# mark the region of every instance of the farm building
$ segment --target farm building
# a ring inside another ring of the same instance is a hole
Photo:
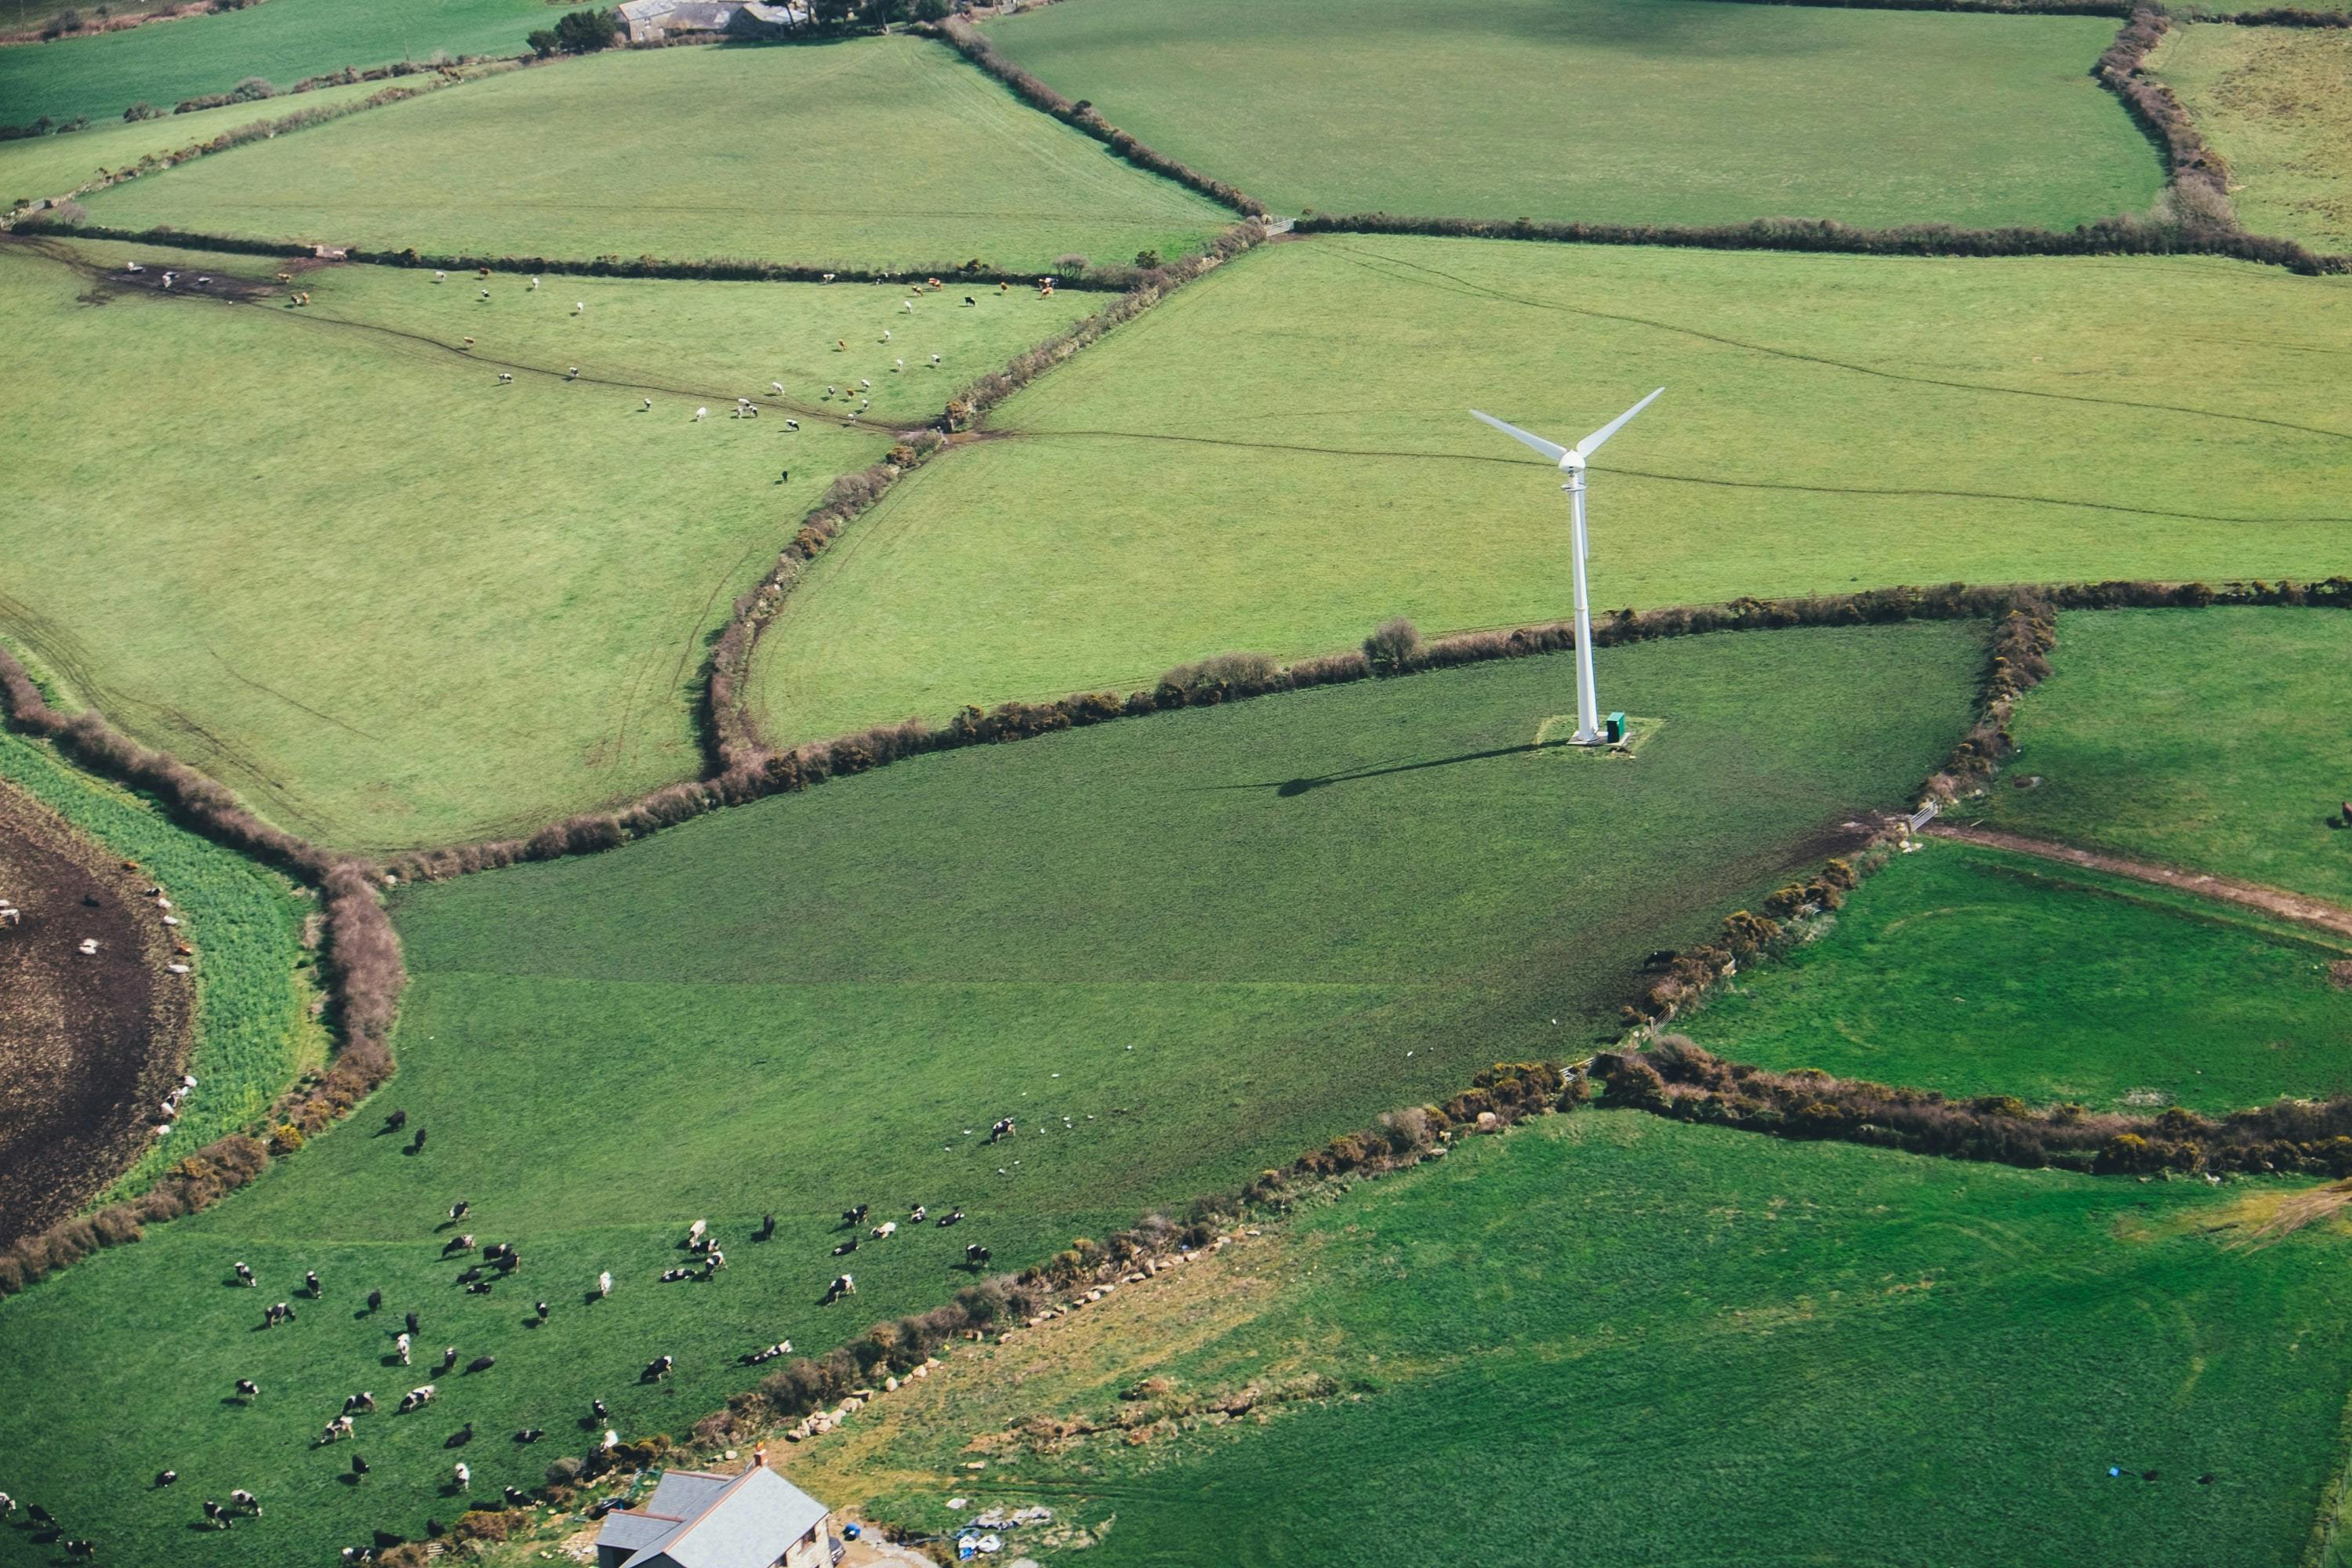
[[[752,38],[781,37],[809,20],[805,6],[761,4],[755,0],[628,0],[616,9],[623,36],[630,43],[651,43],[678,33],[721,33]]]
[[[606,1514],[596,1542],[598,1568],[829,1568],[844,1550],[829,1531],[829,1510],[759,1461],[737,1477],[675,1468],[666,1472],[644,1505]]]

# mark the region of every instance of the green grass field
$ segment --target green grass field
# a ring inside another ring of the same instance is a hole
[[[362,100],[389,85],[383,82],[362,82],[144,121],[100,123],[80,132],[0,142],[0,208],[25,199],[65,195],[97,179],[102,171],[135,164],[142,158],[199,144],[222,132],[279,119],[301,110],[341,105]],[[415,79],[409,85],[429,88],[438,78]],[[0,50],[0,63],[9,51]]]
[[[2317,938],[2168,889],[1931,838],[1921,851],[1898,858],[1852,898],[1830,931],[1780,962],[1753,971],[1680,1027],[1719,1056],[1781,1069],[1803,1068],[1965,1095],[2010,1093],[2040,1104],[2073,1100],[2095,1110],[2157,1110],[2174,1104],[2216,1114],[2286,1096],[2318,1098],[2352,1091],[2352,992],[2330,982],[2327,965],[2352,953],[2352,942]]]
[[[2352,616],[2290,608],[2228,608],[2185,612],[2088,612],[2062,615],[2053,677],[2021,703],[2012,730],[2022,750],[2007,772],[2010,779],[2039,775],[2046,782],[2029,791],[2002,785],[1971,807],[1994,826],[2279,886],[2352,907],[2352,832],[2335,826],[2352,788],[2343,738],[2351,728]]]
[[[1683,0],[1312,1],[1273,7],[1234,0],[1171,6],[1136,0],[1106,3],[1042,8],[988,29],[1005,55],[1153,146],[1247,191],[1277,209],[1707,226],[1771,216],[1825,216],[1868,227],[1924,222],[2064,226],[2151,204],[2161,171],[2119,105],[2085,74],[2116,29],[2113,21],[1725,6]]]
[[[174,1158],[256,1122],[298,1072],[325,1057],[325,1033],[308,1012],[315,992],[299,942],[304,915],[310,908],[283,879],[169,822],[141,799],[69,768],[45,744],[0,730],[0,783],[32,795],[112,853],[136,859],[169,894],[189,942],[197,948],[194,1034],[188,1071],[200,1079],[168,1142],[155,1143],[113,1183],[105,1195],[117,1198],[141,1190]]]
[[[1027,1338],[1102,1349],[1056,1363],[1030,1347],[957,1352],[947,1374],[879,1403],[839,1434],[784,1452],[786,1472],[824,1497],[869,1496],[875,1515],[929,1533],[990,1508],[1049,1503],[1060,1526],[1108,1524],[1084,1552],[1039,1552],[1034,1529],[1009,1532],[1005,1549],[1051,1563],[1368,1565],[1394,1563],[1407,1530],[1456,1542],[1480,1563],[1528,1564],[2192,1563],[2269,1567],[2299,1560],[2336,1458],[2352,1342],[2334,1300],[2347,1239],[2338,1221],[2247,1247],[2248,1223],[2277,1192],[2059,1176],[1678,1125],[1631,1112],[1584,1112],[1464,1144],[1441,1164],[1363,1186],[1199,1268],[1231,1282],[1220,1300],[1183,1271]],[[1139,1408],[1118,1392],[1159,1375],[1181,1397],[1321,1375],[1339,1385],[1330,1399],[1191,1430],[1032,1446],[1005,1432],[1028,1415],[1111,1420]]]
[[[0,1305],[0,1486],[75,1521],[106,1517],[121,1552],[189,1563],[320,1559],[375,1524],[410,1533],[456,1507],[437,1495],[449,1433],[472,1419],[477,1494],[535,1479],[600,1395],[625,1434],[680,1428],[755,1378],[733,1358],[786,1335],[808,1352],[948,1293],[967,1241],[1014,1267],[1294,1154],[1388,1108],[1455,1089],[1489,1060],[1578,1048],[1608,1022],[1643,950],[1702,934],[1727,907],[1775,884],[1850,812],[1898,800],[1964,723],[1982,643],[1975,627],[1945,625],[1690,638],[1631,650],[1616,668],[1637,709],[1667,723],[1633,763],[1525,748],[1566,695],[1569,665],[1539,658],[1129,721],[1030,742],[940,755],[702,818],[620,851],[409,889],[395,908],[414,977],[399,1030],[400,1077],[359,1116],[233,1199]],[[422,1344],[499,1357],[491,1373],[451,1379],[428,1415],[367,1418],[358,1447],[376,1468],[358,1492],[335,1482],[350,1451],[305,1447],[353,1388],[397,1394],[431,1374],[377,1366],[409,1308],[423,1311]],[[433,1226],[463,1195],[480,1239],[520,1243],[520,1277],[488,1299],[458,1292]],[[841,1262],[827,1255],[839,1209],[863,1200],[879,1221],[915,1203],[969,1211],[958,1230],[919,1226]],[[198,1497],[260,1476],[271,1499],[267,1526],[224,1539],[184,1529]],[[731,1266],[710,1284],[658,1284],[692,1219],[710,1219]],[[330,1289],[289,1331],[249,1331],[309,1268]],[[396,1106],[431,1138],[414,1158],[372,1127]],[[817,1307],[824,1282],[845,1266],[862,1288],[847,1307]],[[657,1353],[677,1356],[677,1377],[654,1388],[631,1380]],[[236,1376],[263,1384],[257,1409],[222,1404]],[[266,1289],[224,1287],[235,1260],[250,1261]],[[385,1320],[352,1320],[367,1289],[386,1291]],[[609,1302],[581,1303],[600,1268],[619,1282]],[[1020,1120],[1010,1143],[984,1147],[992,1118]],[[539,1450],[506,1441],[525,1423],[551,1431]],[[174,1495],[145,1489],[165,1464],[185,1478]],[[780,1216],[775,1242],[745,1237],[762,1211]],[[1749,719],[1769,703],[1785,721],[1759,737]]]
[[[94,220],[137,228],[162,222],[195,231],[485,255],[724,257],[883,268],[940,268],[976,258],[998,268],[1045,269],[1064,252],[1123,264],[1147,247],[1175,255],[1234,222],[1234,216],[1179,186],[1139,172],[1090,140],[1029,109],[943,47],[911,38],[873,38],[818,47],[746,47],[614,53],[483,80],[446,100],[392,106],[362,129],[324,125],[297,140],[249,146],[91,202]],[[461,188],[446,177],[455,161],[478,171]]]
[[[270,0],[236,12],[155,24],[117,33],[65,38],[52,43],[0,48],[0,123],[26,123],[39,116],[113,120],[137,101],[168,110],[179,100],[232,89],[247,77],[260,76],[280,88],[351,65],[367,68],[404,59],[426,60],[436,55],[522,54],[529,31],[551,26],[562,11],[546,0],[405,0],[389,6],[363,0]]]
[[[0,350],[0,445],[43,459],[17,468],[0,523],[0,635],[129,731],[222,778],[280,824],[339,847],[412,846],[517,829],[698,773],[690,693],[709,636],[836,475],[881,458],[888,435],[841,427],[823,387],[875,382],[874,420],[932,418],[958,384],[1086,311],[1099,297],[989,296],[983,305],[902,314],[895,289],[755,284],[494,279],[486,302],[472,278],[345,266],[305,274],[310,306],[236,305],[105,284],[102,309],[71,257],[172,264],[152,248],[0,247],[0,291],[12,328]],[[782,380],[792,405],[749,422],[725,418],[735,399]],[[269,279],[268,260],[187,258],[184,269]]]
[[[2328,575],[2352,509],[2352,419],[2342,416],[2336,364],[2352,348],[2352,283],[2202,259],[1939,261],[1559,247],[1478,241],[1328,237],[1264,248],[1213,274],[999,408],[988,423],[1003,438],[950,454],[858,524],[794,595],[762,646],[753,700],[772,735],[799,738],[979,702],[1150,681],[1171,664],[1238,647],[1292,657],[1351,646],[1383,617],[1407,614],[1426,632],[1550,619],[1570,612],[1565,503],[1539,459],[1467,416],[1470,406],[1572,440],[1663,384],[1667,395],[1600,456],[1591,494],[1595,604],[1647,606],[1916,582]]]
[[[2207,139],[2229,162],[2236,207],[2245,227],[2295,238],[2324,253],[2352,253],[2352,124],[2339,110],[2352,86],[2352,33],[2322,29],[2217,26],[2179,27],[2168,34],[2151,60],[2154,72],[2174,89]]]

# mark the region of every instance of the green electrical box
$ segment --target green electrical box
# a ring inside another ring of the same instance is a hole
[[[1604,729],[1605,739],[1610,743],[1614,744],[1623,742],[1626,731],[1626,716],[1622,711],[1611,712],[1606,718]]]

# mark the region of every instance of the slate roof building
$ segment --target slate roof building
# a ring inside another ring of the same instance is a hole
[[[762,4],[758,0],[627,0],[616,9],[623,35],[632,43],[658,42],[673,33],[720,33],[740,37],[778,37],[808,21],[804,5]]]
[[[665,1473],[650,1497],[638,1508],[614,1510],[604,1517],[596,1542],[598,1568],[830,1568],[843,1549],[829,1532],[829,1509],[758,1462],[737,1477],[675,1468]]]

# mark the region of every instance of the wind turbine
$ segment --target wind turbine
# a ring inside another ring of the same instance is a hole
[[[1664,392],[1662,386],[1571,447],[1563,447],[1475,409],[1470,411],[1475,418],[1508,435],[1556,462],[1568,479],[1563,488],[1571,499],[1578,726],[1572,742],[1589,745],[1601,742],[1593,666],[1587,574],[1587,531],[1584,508],[1585,469],[1591,454]]]

